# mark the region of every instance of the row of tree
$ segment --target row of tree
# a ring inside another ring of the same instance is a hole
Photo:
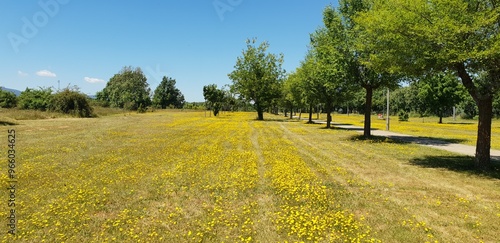
[[[265,42],[256,47],[254,39],[247,42],[247,48],[237,60],[233,72],[228,75],[233,82],[232,86],[239,95],[252,103],[258,114],[258,119],[262,120],[264,110],[279,106],[290,107],[309,107],[310,112],[313,106],[322,103],[327,114],[327,127],[330,127],[331,117],[330,113],[336,105],[348,103],[360,90],[364,90],[364,111],[365,115],[364,134],[368,138],[370,134],[373,93],[382,88],[394,89],[403,81],[412,82],[419,91],[420,104],[414,104],[418,112],[428,112],[431,107],[432,112],[441,116],[448,107],[457,103],[461,93],[467,92],[478,108],[479,120],[475,164],[478,169],[485,170],[490,168],[491,121],[493,117],[493,104],[500,87],[500,57],[499,52],[500,10],[495,1],[485,0],[340,0],[338,8],[328,7],[324,10],[323,19],[324,25],[311,34],[309,51],[299,67],[287,76],[282,68],[283,56],[267,53],[269,43]]]
[[[129,66],[123,68],[120,72],[114,75],[109,81],[104,89],[97,93],[96,97],[102,106],[109,106],[118,108],[122,108],[130,110],[143,110],[150,106],[161,109],[170,108],[183,108],[185,101],[183,94],[176,86],[176,80],[165,76],[157,87],[152,95],[146,77],[140,68],[133,68]]]

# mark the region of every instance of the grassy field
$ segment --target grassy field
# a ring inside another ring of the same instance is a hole
[[[397,116],[391,116],[390,125],[390,131],[406,134],[425,137],[443,139],[454,143],[458,143],[475,146],[477,135],[477,120],[465,120],[458,118],[454,120],[451,118],[443,118],[443,124],[438,124],[438,118],[436,117],[415,118],[415,117],[410,118],[408,122],[399,122]],[[364,116],[357,114],[350,114],[349,116],[345,114],[333,114],[332,121],[338,123],[356,125],[354,126],[364,127]],[[492,126],[492,130],[491,145],[492,149],[496,149],[500,150],[500,120],[494,118]],[[377,116],[372,116],[372,129],[386,130],[386,121],[384,120],[377,119]],[[320,119],[326,120],[326,115],[321,113]],[[309,114],[302,114],[303,118],[307,118]],[[317,114],[313,114],[313,119],[317,118]]]
[[[266,114],[266,122],[254,121],[255,113],[227,113],[217,117],[205,117],[203,112],[159,112],[143,114],[120,114],[88,119],[65,118],[15,121],[15,125],[3,126],[5,137],[0,156],[7,159],[7,129],[16,129],[17,176],[16,210],[18,232],[15,236],[4,234],[1,242],[301,242],[359,242],[497,242],[500,229],[500,173],[475,174],[471,158],[410,144],[402,144],[388,140],[361,140],[357,132],[337,129],[323,129],[323,125],[309,125],[304,122]],[[7,233],[8,191],[3,189],[0,216],[5,220],[2,227]],[[0,174],[3,188],[9,187],[6,170]]]

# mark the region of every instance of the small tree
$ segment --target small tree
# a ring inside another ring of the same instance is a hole
[[[11,92],[0,89],[0,108],[12,108],[16,106],[17,102],[17,98],[15,94]]]
[[[165,109],[172,106],[179,109],[183,108],[185,101],[184,97],[180,90],[176,86],[176,80],[168,77],[164,76],[161,82],[155,90],[153,98],[153,105],[158,108]]]
[[[458,104],[466,92],[465,90],[456,76],[448,72],[442,73],[425,77],[417,84],[419,92],[417,97],[424,102],[429,111],[430,111],[439,117],[439,124],[441,124],[445,111],[452,109],[452,107]]]
[[[225,102],[226,97],[226,93],[223,89],[218,89],[216,84],[212,84],[203,87],[203,94],[206,101],[207,107],[213,111],[214,116],[217,116],[219,112],[223,106]]]

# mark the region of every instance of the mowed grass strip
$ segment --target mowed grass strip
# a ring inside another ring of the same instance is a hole
[[[500,223],[500,181],[497,173],[478,175],[466,164],[473,163],[470,158],[409,144],[401,144],[388,140],[359,140],[358,132],[322,129],[323,125],[309,125],[269,114],[264,122],[254,121],[254,113],[227,113],[217,117],[205,117],[203,112],[157,112],[144,114],[122,114],[90,119],[63,118],[46,120],[27,120],[6,128],[15,128],[19,136],[17,141],[19,186],[17,193],[18,231],[16,236],[4,235],[1,242],[214,242],[361,241],[404,242],[496,242]],[[8,207],[3,204],[0,217],[7,218]],[[2,186],[7,188],[6,173],[1,173]]]

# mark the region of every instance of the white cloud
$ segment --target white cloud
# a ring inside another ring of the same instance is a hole
[[[28,73],[25,73],[19,70],[18,73],[19,76],[24,77],[29,76]]]
[[[51,72],[47,70],[41,70],[37,72],[36,71],[36,75],[43,77],[49,77],[53,78],[56,77],[56,74]]]
[[[96,78],[85,77],[84,80],[89,83],[100,83],[105,82],[104,80]]]

